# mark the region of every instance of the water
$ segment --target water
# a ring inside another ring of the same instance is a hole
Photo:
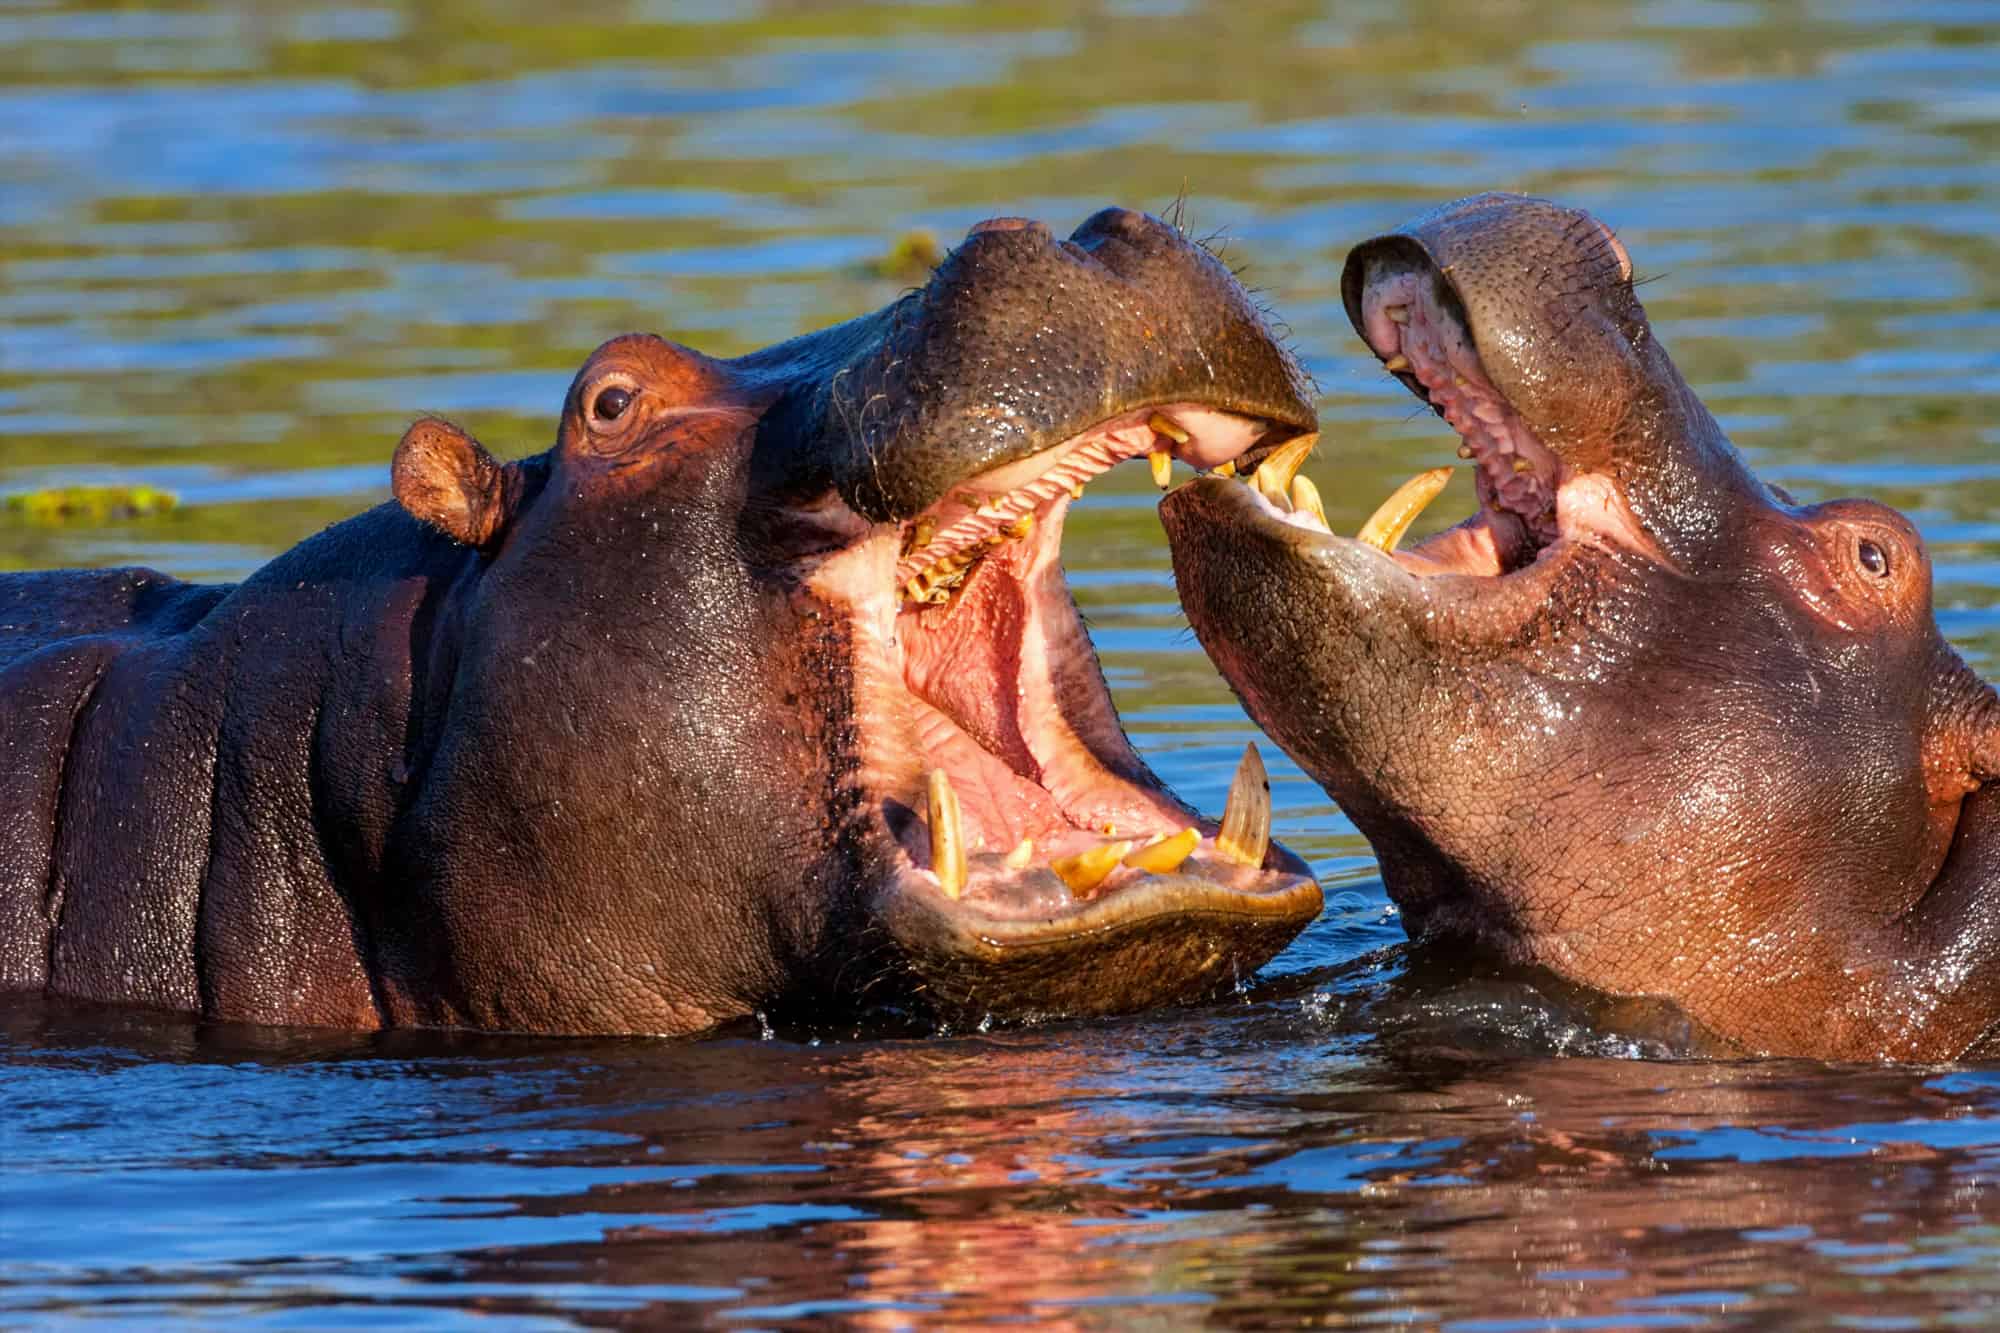
[[[163,517],[52,527],[0,515],[0,567],[145,562],[187,577],[230,578],[385,494],[388,451],[413,415],[446,412],[505,454],[542,447],[567,376],[604,336],[641,327],[730,355],[882,305],[911,280],[877,263],[913,227],[949,240],[982,215],[1026,212],[1067,228],[1104,203],[1187,207],[1282,313],[1321,387],[1328,446],[1312,467],[1336,525],[1355,526],[1403,476],[1450,458],[1451,439],[1360,355],[1337,296],[1346,247],[1436,201],[1483,187],[1527,189],[1591,207],[1622,231],[1659,331],[1755,464],[1803,499],[1866,491],[1910,512],[1932,545],[1941,623],[1977,666],[2000,672],[2000,16],[1986,3],[1325,4],[1028,4],[607,6],[586,17],[493,3],[101,8],[0,4],[0,492],[105,479],[166,486],[183,504]],[[1269,745],[1281,836],[1316,862],[1330,909],[1245,995],[1195,1010],[1034,1030],[891,1037],[743,1029],[702,1044],[335,1036],[206,1028],[146,1015],[10,1002],[0,1012],[0,1323],[86,1315],[146,1327],[250,1313],[269,1325],[688,1323],[767,1328],[827,1315],[866,1326],[1017,1321],[1095,1328],[1344,1321],[1466,1328],[2000,1325],[2000,1072],[1703,1061],[1667,1014],[1405,957],[1365,842]],[[1214,809],[1250,728],[1183,626],[1143,469],[1096,482],[1074,516],[1066,552],[1120,705],[1144,753],[1183,793]],[[1470,505],[1461,481],[1438,504],[1439,523]]]

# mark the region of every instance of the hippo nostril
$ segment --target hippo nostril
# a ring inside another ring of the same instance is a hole
[[[1115,237],[1131,241],[1139,240],[1166,225],[1141,212],[1120,207],[1108,207],[1091,216],[1074,233],[1072,239],[1083,243],[1092,237]]]
[[[990,232],[1029,231],[1049,235],[1049,230],[1045,223],[1032,219],[1021,217],[996,217],[979,222],[972,226],[967,233],[969,238]]]

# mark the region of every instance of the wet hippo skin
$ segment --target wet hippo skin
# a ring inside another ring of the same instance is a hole
[[[1260,724],[1341,803],[1378,852],[1387,887],[1413,937],[1486,950],[1613,993],[1670,998],[1716,1035],[1746,1051],[1854,1058],[1952,1059],[1991,1043],[2000,992],[2000,701],[1942,639],[1932,615],[1930,566],[1915,528],[1892,510],[1862,499],[1802,505],[1752,474],[1651,333],[1622,244],[1590,215],[1536,199],[1489,194],[1448,205],[1351,253],[1343,282],[1349,314],[1374,354],[1455,428],[1477,480],[1478,514],[1410,550],[1392,550],[1403,517],[1435,489],[1422,480],[1370,526],[1373,542],[1339,538],[1245,485],[1204,478],[1175,493],[1163,507],[1180,592],[1199,637]]]
[[[826,1017],[879,1001],[955,1016],[1112,1012],[1209,992],[1258,967],[1318,912],[1319,890],[1295,856],[1259,840],[1251,857],[1166,791],[1127,744],[1060,569],[1061,520],[1074,494],[1113,462],[1148,453],[1248,466],[1315,423],[1302,376],[1226,269],[1167,224],[1109,209],[1060,242],[1042,224],[1008,219],[975,230],[923,287],[878,313],[727,362],[645,335],[605,343],[575,376],[550,450],[504,466],[450,422],[419,420],[395,451],[392,502],[326,529],[234,587],[196,587],[141,569],[0,575],[0,987],[270,1023],[457,1026],[550,1032],[692,1032],[758,1010]]]

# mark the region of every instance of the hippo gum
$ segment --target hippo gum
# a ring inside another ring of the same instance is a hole
[[[1476,516],[1407,551],[1395,540],[1444,475],[1420,477],[1353,541],[1329,535],[1306,507],[1272,503],[1272,489],[1198,478],[1163,504],[1179,589],[1198,636],[1261,726],[1340,802],[1376,849],[1387,888],[1413,938],[1463,943],[1615,993],[1668,997],[1725,1042],[1750,1051],[1844,1058],[1951,1059],[1992,1045],[2000,1003],[2000,701],[1943,640],[1932,617],[1930,566],[1915,528],[1891,509],[1859,499],[1804,506],[1753,476],[1651,333],[1622,244],[1589,214],[1518,196],[1485,195],[1448,205],[1351,253],[1342,286],[1352,323],[1382,363],[1451,424],[1477,477]]]
[[[1269,842],[1268,798],[1246,779],[1222,826],[1194,815],[1150,774],[1125,738],[1058,561],[1065,509],[1095,475],[1134,455],[1248,467],[1315,424],[1303,377],[1224,266],[1157,219],[1107,209],[1060,242],[1041,224],[1003,218],[976,228],[922,287],[878,313],[727,362],[645,335],[605,343],[573,380],[550,451],[505,465],[447,421],[412,425],[391,467],[395,500],[307,539],[238,586],[193,586],[141,569],[0,575],[0,988],[189,1011],[220,1019],[358,1027],[432,1025],[572,1033],[689,1033],[753,1011],[826,1017],[883,1001],[957,1018],[1122,1011],[1211,992],[1256,969],[1318,912],[1321,894],[1300,860]]]

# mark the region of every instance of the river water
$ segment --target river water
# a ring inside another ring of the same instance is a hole
[[[1336,526],[1354,527],[1402,477],[1451,458],[1453,439],[1364,358],[1339,306],[1346,247],[1442,199],[1490,186],[1544,193],[1597,210],[1625,237],[1661,335],[1756,466],[1803,499],[1867,492],[1910,512],[1932,547],[1941,624],[1982,670],[2000,669],[2000,13],[1975,0],[1587,3],[1098,4],[501,3],[96,6],[0,3],[0,493],[106,480],[169,488],[181,505],[154,517],[50,525],[0,511],[0,568],[144,562],[187,577],[235,579],[305,534],[382,498],[392,443],[419,411],[446,412],[507,455],[543,447],[567,376],[604,336],[644,328],[729,355],[883,305],[915,277],[884,258],[916,228],[949,242],[980,216],[1025,212],[1067,229],[1104,203],[1185,208],[1281,313],[1321,387],[1326,443],[1311,467]],[[1024,1030],[883,1034],[735,1031],[702,1043],[339,1036],[206,1027],[124,1011],[0,1003],[0,1324],[89,1316],[145,1328],[247,1315],[269,1326],[980,1324],[1153,1328],[1357,1323],[1474,1329],[2000,1326],[2000,1071],[1703,1060],[1669,1015],[1447,960],[1408,958],[1363,840],[1269,744],[1281,836],[1316,863],[1330,910],[1242,994],[1193,1010]],[[1177,613],[1148,480],[1137,466],[1098,481],[1076,508],[1065,552],[1122,711],[1148,760],[1204,808],[1216,808],[1250,728]],[[1471,504],[1461,480],[1437,506],[1441,523]]]

